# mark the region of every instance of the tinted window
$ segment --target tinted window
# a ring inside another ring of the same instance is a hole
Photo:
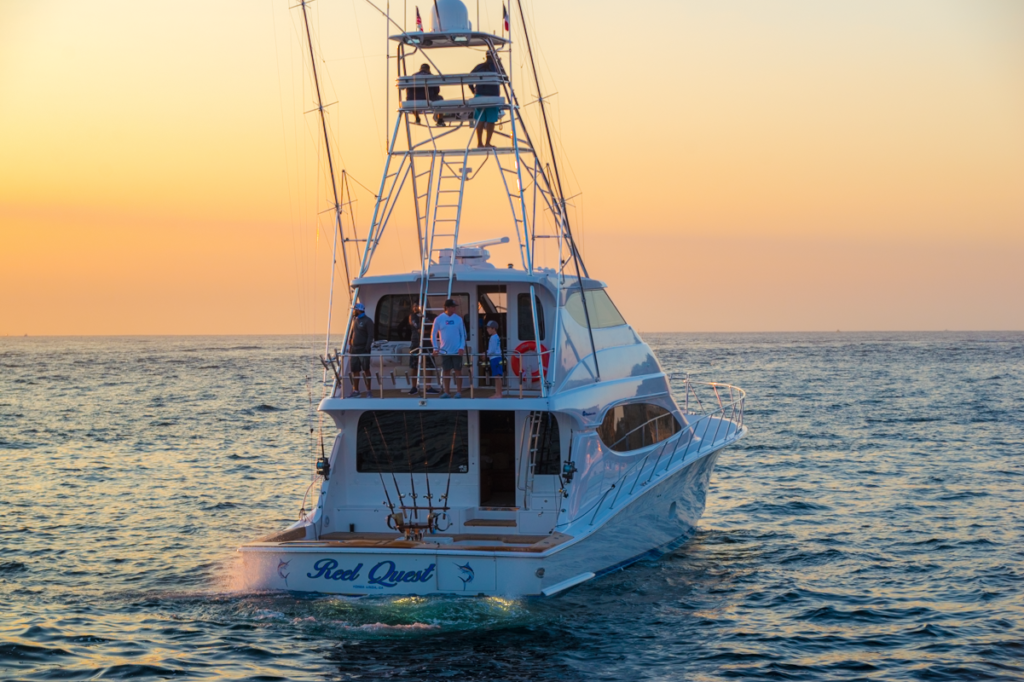
[[[467,411],[417,411],[366,411],[360,417],[358,423],[357,446],[357,471],[373,473],[415,473],[455,474],[468,472],[468,442]]]
[[[531,301],[531,295],[527,293],[518,294],[517,302],[518,302],[517,316],[518,322],[518,337],[520,341],[527,340],[535,340]],[[538,296],[536,300],[537,322],[539,328],[541,340],[546,338],[544,315],[542,304]]]
[[[586,312],[579,291],[570,294],[566,302],[565,308],[576,322],[585,327],[587,323],[586,313],[589,313],[591,327],[595,329],[625,325],[625,321],[607,294],[603,289],[585,290],[587,308]]]
[[[633,403],[616,406],[608,410],[598,431],[600,438],[607,447],[617,451],[627,451],[634,450],[657,443],[670,437],[680,429],[674,416],[662,407],[650,404]]]
[[[377,304],[375,321],[375,341],[411,341],[413,331],[408,319],[412,311],[412,305],[420,300],[417,294],[384,295]],[[469,294],[453,294],[452,298],[458,303],[458,314],[462,316],[467,328],[467,338],[469,334],[469,326],[467,312],[469,308]],[[442,312],[445,296],[429,296],[427,306],[430,310],[427,316],[430,321]]]
[[[418,301],[418,296],[412,294],[384,295],[376,305],[375,332],[375,340],[396,341],[411,341],[412,329],[407,319],[411,313],[413,303]]]
[[[534,473],[538,475],[556,475],[560,473],[561,464],[560,435],[557,419],[553,413],[547,412],[542,414],[538,443],[538,450],[535,460]]]

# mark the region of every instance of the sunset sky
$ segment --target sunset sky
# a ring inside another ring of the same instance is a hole
[[[526,4],[569,190],[575,222],[591,274],[605,281],[626,318],[641,331],[1024,330],[1024,3],[1018,0],[694,1],[527,0]],[[170,2],[0,0],[0,335],[316,333],[326,326],[330,224],[325,202],[318,137],[298,14],[289,0]],[[345,168],[360,182],[376,188],[386,149],[386,90],[386,21],[364,0],[318,0],[312,6],[336,145]],[[412,270],[415,245],[409,242],[380,262],[387,269]],[[480,0],[481,28],[499,29],[501,0]],[[511,230],[476,221],[465,238],[511,235]],[[357,189],[356,217],[365,233],[373,196]],[[511,66],[526,101],[536,97],[517,58]],[[397,22],[413,17],[414,2],[391,1]]]

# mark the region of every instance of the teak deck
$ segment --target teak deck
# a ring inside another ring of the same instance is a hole
[[[420,541],[408,540],[404,537],[393,533],[330,533],[322,535],[320,540],[306,540],[296,536],[294,530],[262,539],[249,545],[275,545],[282,548],[292,547],[333,549],[337,548],[414,549],[502,552],[521,552],[540,553],[572,539],[570,535],[557,532],[547,535],[487,534],[457,534],[440,536],[446,539],[450,538],[452,542],[441,542],[431,541],[429,536]],[[466,542],[479,543],[496,543],[488,544],[459,545]]]

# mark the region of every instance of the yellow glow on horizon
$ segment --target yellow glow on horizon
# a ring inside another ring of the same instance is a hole
[[[591,274],[608,282],[627,319],[641,330],[1024,329],[1024,274],[1024,14],[1024,4],[1014,0],[854,1],[823,4],[806,0],[651,1],[643,10],[572,0],[557,4],[526,1],[568,189],[576,228]],[[305,52],[297,16],[287,1],[151,4],[47,0],[0,5],[0,334],[316,333],[325,327],[332,222],[317,215],[327,206],[321,152]],[[387,134],[385,53],[387,32],[382,18],[362,0],[322,0],[310,6],[319,40],[331,126],[342,163],[354,177],[376,192]],[[385,238],[395,248],[379,262],[380,269],[413,270],[412,225],[406,220]],[[466,240],[510,234],[478,198],[467,207]],[[525,102],[535,98],[517,42],[511,70]],[[372,210],[372,195],[358,188],[354,194],[361,235]],[[481,28],[498,28],[500,2],[481,0]],[[492,251],[499,268],[517,256],[509,247]]]

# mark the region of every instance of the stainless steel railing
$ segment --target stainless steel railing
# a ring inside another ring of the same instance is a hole
[[[337,351],[320,359],[328,373],[329,396],[346,399],[354,389],[351,367],[353,358],[367,359],[370,367],[365,376],[361,371],[358,375],[360,385],[370,380],[371,394],[379,398],[404,396],[388,395],[386,391],[412,389],[414,378],[418,385],[417,397],[427,398],[437,394],[428,392],[428,387],[440,385],[442,372],[445,376],[445,385],[452,381],[442,369],[442,355],[432,353],[428,347],[402,352],[343,353]],[[540,394],[540,364],[551,351],[527,352],[510,351],[504,356],[506,372],[503,377],[505,397],[533,397]],[[463,367],[461,376],[457,378],[456,391],[468,390],[472,399],[478,388],[486,388],[496,378],[489,374],[489,360],[485,353],[467,353],[462,355]],[[520,373],[516,375],[510,374],[513,356],[519,359]],[[410,365],[410,360],[418,355],[422,369]],[[525,359],[531,359],[537,369],[525,366]],[[406,371],[401,373],[403,365]]]

